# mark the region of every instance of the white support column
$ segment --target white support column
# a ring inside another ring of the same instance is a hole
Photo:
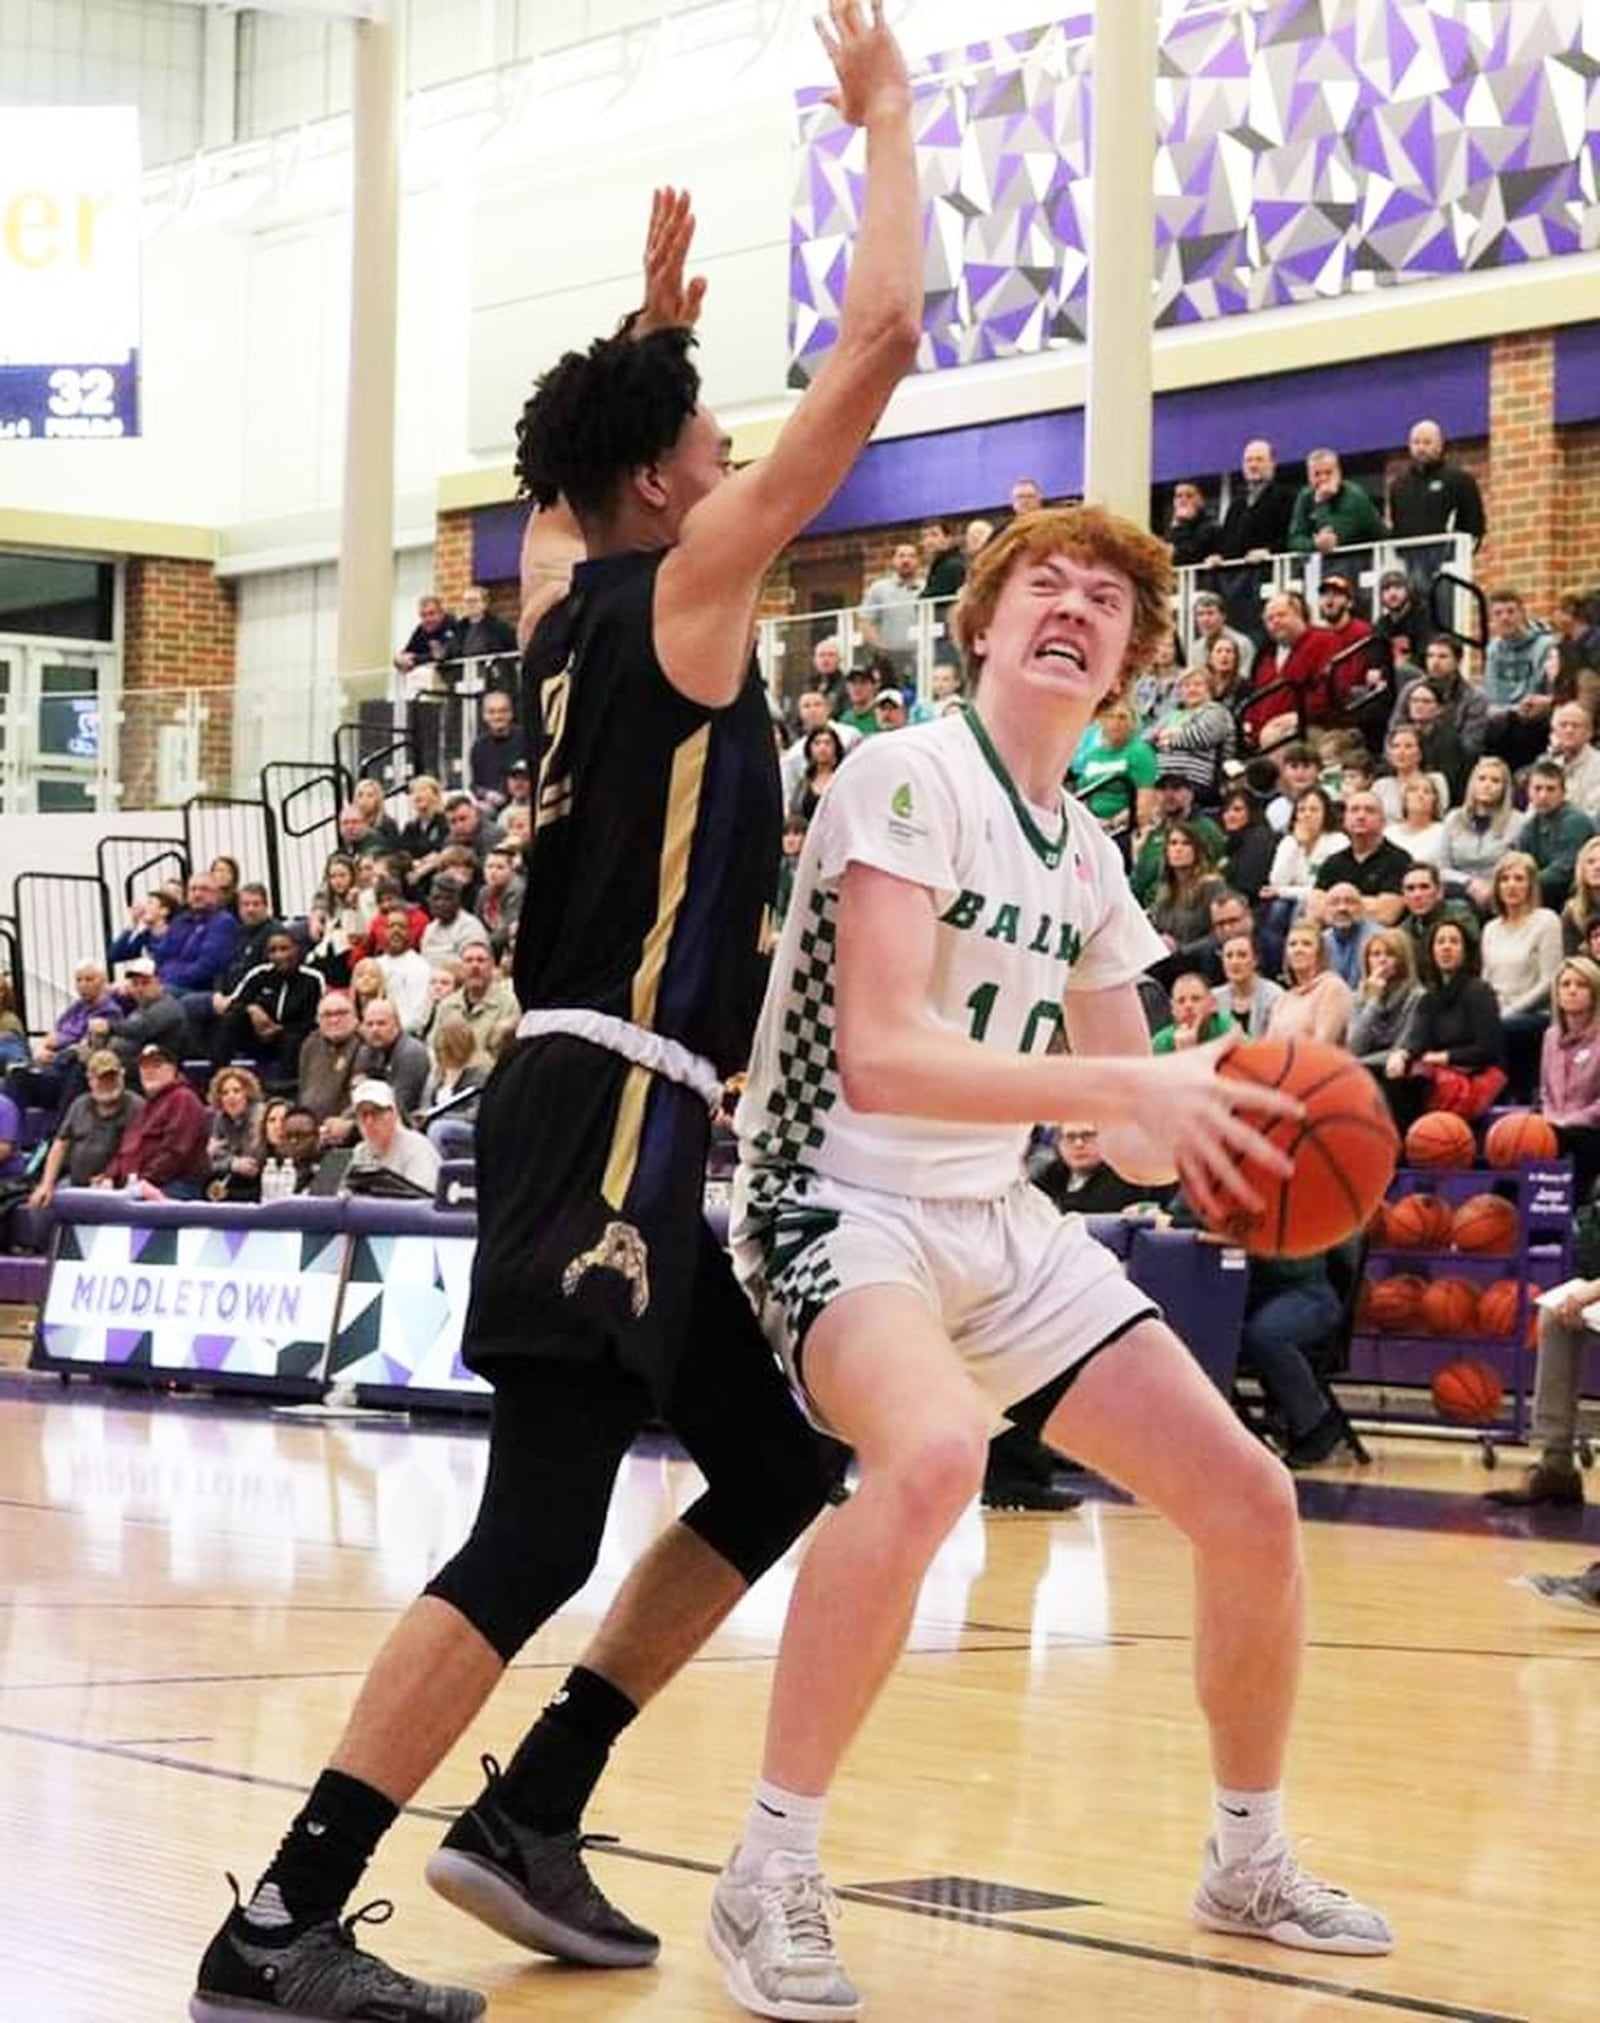
[[[393,18],[354,22],[352,137],[352,234],[350,345],[338,584],[337,663],[346,702],[388,694],[393,583],[395,395],[398,299],[399,153],[404,71],[399,25]]]
[[[210,151],[234,146],[237,136],[238,15],[213,6],[203,16],[202,126],[204,147]]]
[[[1092,232],[1090,249],[1085,474],[1085,496],[1145,525],[1149,510],[1153,415],[1153,282],[1155,251],[1154,173],[1159,0],[1097,0],[1093,27]]]

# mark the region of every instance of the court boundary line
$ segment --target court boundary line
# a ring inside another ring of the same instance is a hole
[[[1444,2023],[1532,2023],[1515,2012],[1482,2009],[1326,1980],[1319,1977],[1177,1951],[1140,1942],[1077,1932],[938,1905],[920,1904],[844,1884],[835,1888],[839,1898],[872,1908],[1067,1946],[1073,1949],[1318,1995],[1407,2015],[1444,2019]],[[301,1782],[153,1753],[141,1747],[92,1740],[0,1721],[0,1735],[258,1789],[281,1791],[305,1798],[311,1789]],[[608,1841],[593,1852],[712,1878],[721,1872],[717,1864]],[[403,1816],[437,1825],[452,1823],[461,1809],[413,1804],[401,1808]]]

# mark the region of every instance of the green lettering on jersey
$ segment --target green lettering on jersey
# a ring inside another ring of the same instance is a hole
[[[1020,907],[1013,904],[1003,904],[998,908],[993,924],[987,929],[985,938],[1002,940],[1013,946],[1017,944],[1019,933]]]
[[[1028,948],[1029,953],[1048,954],[1053,934],[1054,922],[1049,914],[1041,914],[1037,931]]]
[[[964,889],[957,899],[940,918],[942,922],[960,930],[967,930],[975,925],[982,911],[985,901],[983,893]]]
[[[1062,922],[1057,953],[1057,960],[1071,965],[1077,962],[1082,950],[1082,936],[1070,922]]]

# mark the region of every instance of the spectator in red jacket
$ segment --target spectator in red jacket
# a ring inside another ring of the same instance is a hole
[[[1259,702],[1252,702],[1243,715],[1246,734],[1251,744],[1272,746],[1289,734],[1288,726],[1276,723],[1299,708],[1303,728],[1324,726],[1330,716],[1333,702],[1326,670],[1341,643],[1337,635],[1311,624],[1305,598],[1296,591],[1282,591],[1269,598],[1262,613],[1269,643],[1257,658],[1252,671],[1251,693],[1259,693],[1281,683],[1289,684]]]
[[[178,1059],[165,1048],[151,1042],[142,1049],[137,1062],[145,1100],[143,1110],[130,1123],[104,1174],[92,1184],[99,1186],[123,1186],[136,1179],[166,1199],[199,1199],[209,1176],[208,1117],[203,1101],[180,1075]]]

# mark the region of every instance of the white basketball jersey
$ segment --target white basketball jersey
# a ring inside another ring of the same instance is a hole
[[[747,1169],[805,1169],[885,1192],[940,1198],[995,1197],[1017,1182],[1029,1129],[854,1113],[845,1100],[834,1047],[835,924],[839,882],[851,862],[872,866],[930,890],[939,916],[927,1012],[935,1022],[1001,1052],[1042,1055],[1063,1023],[1062,1000],[1071,990],[1096,991],[1131,982],[1167,952],[1129,890],[1122,861],[1097,822],[1063,790],[1056,808],[1042,811],[1025,803],[973,711],[868,738],[843,763],[810,825],[757,1031],[748,1084],[735,1119]]]

